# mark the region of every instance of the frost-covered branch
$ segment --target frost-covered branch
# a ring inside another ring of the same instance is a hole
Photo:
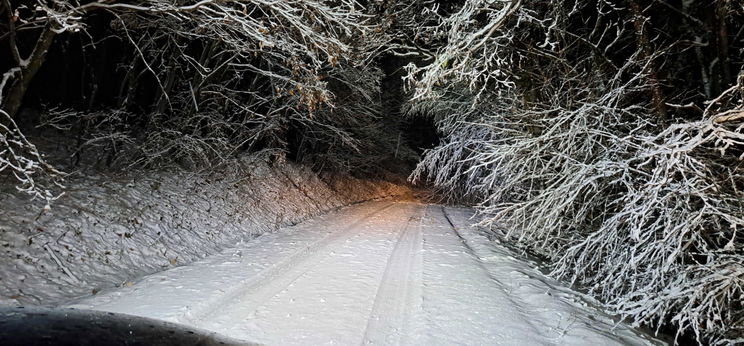
[[[437,60],[409,67],[407,80],[415,96],[407,107],[409,115],[433,117],[444,138],[439,146],[428,151],[410,179],[430,183],[443,190],[447,197],[476,199],[484,226],[500,230],[503,236],[550,260],[554,275],[587,288],[613,311],[635,323],[656,326],[673,325],[681,336],[689,333],[700,342],[739,343],[744,332],[744,318],[741,307],[744,265],[744,245],[741,231],[744,134],[741,83],[719,85],[720,94],[704,101],[679,91],[664,92],[659,66],[687,66],[678,47],[688,44],[681,40],[666,42],[649,34],[647,12],[652,7],[621,7],[605,1],[554,1],[542,2],[468,1],[437,26],[448,35],[437,50]],[[717,2],[714,10],[735,14],[729,2]],[[697,14],[694,6],[708,6],[689,1],[680,12]],[[656,33],[681,29],[677,27],[656,27]],[[722,78],[727,74],[722,67],[715,67]],[[721,23],[715,33],[720,36],[725,26]],[[699,89],[714,89],[710,81]]]
[[[12,118],[5,112],[0,109],[0,174],[10,176],[15,180],[17,189],[21,192],[43,200],[47,204],[61,196],[59,191],[64,187],[60,184],[63,174],[46,162],[37,149],[19,130]]]

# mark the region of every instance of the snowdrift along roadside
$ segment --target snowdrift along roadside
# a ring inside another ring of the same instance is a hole
[[[56,304],[75,297],[94,294],[104,289],[131,284],[136,278],[194,261],[237,243],[345,205],[408,193],[408,187],[383,181],[365,180],[339,175],[319,175],[301,166],[290,164],[277,166],[255,157],[245,157],[239,165],[240,171],[206,176],[183,172],[135,172],[120,176],[87,173],[68,178],[65,195],[53,204],[52,209],[40,214],[38,205],[34,205],[12,191],[12,186],[0,186],[0,304]]]

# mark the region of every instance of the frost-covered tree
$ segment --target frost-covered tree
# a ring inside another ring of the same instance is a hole
[[[413,95],[407,111],[413,115],[433,117],[444,136],[441,145],[429,151],[412,176],[413,180],[428,180],[454,198],[476,199],[485,224],[552,262],[553,274],[587,288],[612,310],[639,324],[675,326],[679,335],[691,334],[699,341],[722,343],[741,342],[744,335],[744,310],[741,305],[744,281],[744,242],[741,233],[742,144],[742,86],[732,47],[743,47],[744,41],[734,32],[741,29],[742,5],[731,1],[687,1],[682,3],[627,1],[491,1],[469,0],[453,13],[442,17],[433,33],[446,37],[434,50],[435,60],[409,67],[408,81]]]
[[[315,150],[302,158],[324,167],[323,161],[379,160],[389,148],[389,142],[375,126],[380,115],[374,105],[378,98],[380,73],[373,60],[383,51],[385,36],[373,9],[352,0],[336,1],[293,1],[235,0],[45,1],[19,2],[4,0],[0,9],[4,18],[1,39],[9,49],[7,53],[13,60],[6,68],[0,87],[0,104],[12,118],[19,119],[24,96],[55,42],[66,43],[74,36],[89,40],[88,46],[93,47],[111,39],[126,47],[122,56],[104,58],[122,80],[89,80],[91,105],[98,87],[119,83],[119,95],[114,106],[81,108],[63,105],[46,110],[42,124],[77,137],[76,162],[82,152],[110,165],[124,164],[139,167],[157,167],[171,165],[197,169],[228,162],[241,152],[267,150],[279,161],[291,150]],[[383,141],[372,146],[368,144],[371,138]],[[332,150],[328,156],[316,155],[324,150]]]

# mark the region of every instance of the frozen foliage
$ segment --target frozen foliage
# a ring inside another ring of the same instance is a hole
[[[337,76],[348,76],[334,72],[336,67],[354,68],[350,58],[354,50],[364,58],[367,51],[352,46],[350,36],[367,35],[369,31],[368,19],[353,1],[342,1],[331,5],[321,1],[235,1],[217,2],[207,1],[198,3],[193,11],[183,11],[176,7],[167,7],[154,13],[146,11],[119,17],[121,36],[127,38],[140,52],[129,65],[136,71],[137,64],[151,71],[157,78],[161,95],[152,115],[147,116],[147,132],[142,147],[142,159],[153,163],[165,160],[183,160],[202,165],[216,160],[223,161],[242,148],[260,147],[287,151],[287,133],[290,127],[310,127],[323,129],[329,137],[348,143],[348,136],[334,124],[334,119],[313,116],[323,108],[331,106],[333,96],[325,80],[330,72]],[[346,83],[354,83],[346,79],[340,79]]]
[[[4,0],[0,4],[7,35],[0,36],[8,44],[11,61],[0,66],[7,69],[0,85],[0,104],[16,121],[23,116],[19,112],[26,91],[57,39],[68,45],[74,34],[88,41],[85,48],[95,51],[97,46],[114,40],[123,54],[112,58],[103,48],[99,57],[111,70],[95,72],[120,79],[106,80],[94,74],[91,79],[81,81],[86,107],[62,105],[47,108],[43,124],[76,138],[79,144],[74,164],[84,155],[97,156],[98,162],[111,166],[159,168],[176,166],[191,169],[212,168],[235,160],[240,153],[267,150],[281,163],[287,156],[320,168],[363,171],[378,167],[395,149],[397,118],[387,125],[380,112],[379,86],[382,75],[372,60],[379,55],[388,39],[374,15],[375,9],[352,0],[334,1],[229,1],[145,0],[128,2],[88,1],[32,1],[22,4]],[[103,102],[106,106],[95,104],[96,97],[115,84],[118,91],[115,102]],[[404,147],[399,157],[411,158],[415,155]],[[35,47],[25,55],[27,46]]]
[[[434,117],[444,137],[440,146],[428,152],[411,179],[430,181],[454,198],[465,196],[480,201],[479,209],[486,219],[481,223],[503,231],[505,236],[552,260],[553,274],[586,287],[612,310],[637,324],[674,325],[678,335],[691,332],[701,342],[724,343],[744,341],[744,245],[741,234],[744,173],[741,168],[743,135],[741,96],[744,84],[733,85],[704,107],[676,104],[682,93],[664,98],[656,72],[661,60],[672,66],[681,62],[647,48],[662,41],[649,41],[644,17],[633,0],[618,6],[606,1],[565,2],[472,1],[441,19],[440,29],[448,38],[437,51],[437,59],[424,67],[410,66],[408,80],[414,94],[409,114]],[[735,17],[740,11],[721,2],[721,7]],[[670,51],[682,43],[676,41],[665,48]]]
[[[11,176],[16,180],[18,190],[33,197],[42,199],[47,203],[59,197],[54,190],[61,188],[60,182],[62,174],[44,160],[34,144],[29,142],[6,112],[0,110],[0,178]]]

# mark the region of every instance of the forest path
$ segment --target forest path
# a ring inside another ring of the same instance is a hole
[[[534,266],[519,259],[506,247],[489,240],[478,231],[468,226],[472,211],[466,208],[455,208],[404,201],[379,201],[355,205],[244,243],[198,262],[148,276],[132,285],[84,299],[72,306],[148,317],[195,326],[247,341],[273,345],[300,344],[382,345],[449,344],[529,345],[588,344],[653,344],[654,340],[613,320],[592,307],[589,300],[541,274]]]

